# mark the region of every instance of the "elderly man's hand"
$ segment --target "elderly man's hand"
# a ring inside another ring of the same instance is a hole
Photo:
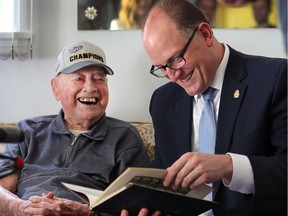
[[[79,202],[74,201],[66,199],[55,197],[53,193],[49,192],[51,193],[45,194],[42,197],[38,196],[33,196],[29,198],[30,203],[27,204],[24,211],[25,215],[32,215],[59,216],[63,216],[67,215],[72,216],[86,216],[90,215],[90,211],[88,205],[79,203]]]

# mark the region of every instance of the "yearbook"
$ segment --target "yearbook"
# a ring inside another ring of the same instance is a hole
[[[148,208],[151,213],[156,210],[160,210],[162,214],[177,215],[198,215],[218,205],[216,202],[207,201],[202,198],[212,192],[212,187],[204,184],[194,189],[183,189],[173,190],[172,188],[163,186],[163,180],[166,174],[166,170],[164,169],[147,168],[129,167],[109,186],[103,191],[93,189],[64,182],[61,183],[70,190],[85,200],[92,210],[96,213],[120,214],[121,210],[126,209],[129,211],[130,215],[137,215],[141,208]]]

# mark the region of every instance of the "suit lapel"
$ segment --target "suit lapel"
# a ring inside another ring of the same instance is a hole
[[[222,89],[221,99],[217,127],[217,131],[215,151],[216,154],[225,154],[229,151],[232,139],[234,129],[240,107],[246,90],[246,86],[238,83],[233,80],[229,80]]]
[[[241,104],[245,95],[247,85],[242,82],[246,76],[246,72],[244,66],[241,56],[234,50],[230,48],[230,55],[224,77],[220,102],[219,113],[218,117],[217,130],[216,142],[215,151],[216,154],[226,154],[230,147],[234,129]]]
[[[217,127],[217,131],[215,151],[216,154],[226,154],[229,150],[232,143],[233,132],[235,127],[236,122],[240,107],[246,92],[247,85],[242,82],[245,78],[247,76],[241,56],[238,52],[234,50],[230,48],[230,55],[224,77],[221,96],[219,111]],[[214,183],[214,195],[216,194],[219,188],[221,181],[217,181],[219,182]]]
[[[193,97],[189,96],[186,92],[183,92],[183,95],[179,101],[177,102],[175,110],[175,116],[174,116],[176,124],[175,130],[176,138],[176,144],[178,152],[178,157],[179,157],[185,153],[191,151],[191,140],[192,122],[191,124],[192,118],[192,109]]]

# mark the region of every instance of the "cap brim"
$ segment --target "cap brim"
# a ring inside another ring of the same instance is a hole
[[[60,73],[72,73],[78,70],[88,66],[99,66],[104,68],[106,73],[106,74],[113,75],[114,73],[112,69],[106,65],[105,65],[101,63],[97,63],[94,61],[81,61],[83,62],[79,62],[72,65],[66,68],[59,72]]]

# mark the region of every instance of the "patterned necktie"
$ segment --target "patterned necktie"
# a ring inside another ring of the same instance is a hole
[[[201,152],[213,154],[215,151],[216,129],[216,121],[215,110],[213,100],[213,93],[214,89],[210,87],[202,93],[202,95],[204,99],[204,106],[200,120],[199,127],[199,152]],[[208,211],[203,214],[206,216],[213,216],[213,214],[212,209]],[[209,193],[204,199],[212,201],[212,193]],[[208,185],[212,186],[212,183]]]

